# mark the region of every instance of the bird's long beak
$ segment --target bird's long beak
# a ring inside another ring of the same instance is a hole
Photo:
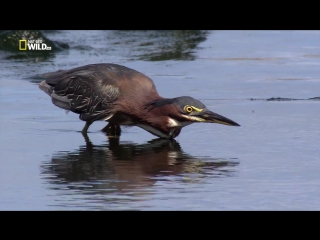
[[[233,121],[232,120],[218,114],[208,110],[206,110],[200,115],[198,116],[205,120],[204,122],[217,123],[232,126],[240,126],[239,124]]]

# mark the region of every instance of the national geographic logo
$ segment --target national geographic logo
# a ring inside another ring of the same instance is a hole
[[[43,40],[39,39],[37,40],[19,40],[19,50],[23,51],[28,50],[41,50],[39,51],[47,50],[51,50],[51,47],[46,45],[47,44],[43,43]]]

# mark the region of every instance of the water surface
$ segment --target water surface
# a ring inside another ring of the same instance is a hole
[[[30,32],[0,32],[0,192],[0,210],[9,210],[319,210],[320,178],[320,152],[318,147],[320,140],[320,31],[312,31],[40,31]],[[183,128],[181,134],[173,141],[159,139],[138,127],[124,128],[121,137],[108,139],[100,130],[106,124],[102,122],[95,122],[89,129],[89,139],[85,139],[80,132],[84,125],[75,113],[66,113],[52,104],[48,96],[38,89],[37,74],[100,62],[110,62],[124,65],[145,73],[153,79],[160,95],[166,97],[191,96],[200,100],[210,109],[239,123],[242,127],[232,127],[216,124],[194,124]],[[56,47],[52,52],[44,54],[18,51],[14,42],[22,36],[42,37]],[[9,46],[7,39],[13,40]]]

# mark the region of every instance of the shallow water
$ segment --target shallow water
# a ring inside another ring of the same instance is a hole
[[[24,55],[3,44],[4,36],[0,34],[0,142],[0,210],[206,210],[320,210],[319,198],[320,190],[320,153],[319,149],[320,135],[320,31],[80,31],[45,31],[41,33],[54,44],[60,47],[45,55],[29,53]],[[153,79],[160,95],[166,97],[191,96],[200,100],[210,109],[239,123],[242,127],[232,127],[216,124],[193,124],[182,129],[181,134],[173,141],[158,139],[138,127],[124,128],[120,138],[109,139],[99,130],[105,126],[105,122],[96,122],[89,128],[88,139],[84,139],[80,132],[84,125],[75,113],[66,113],[52,104],[48,96],[38,89],[37,74],[100,62],[113,62],[141,71]]]

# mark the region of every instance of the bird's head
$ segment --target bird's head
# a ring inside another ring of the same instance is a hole
[[[170,105],[170,111],[168,111],[169,123],[171,122],[173,127],[178,126],[182,127],[196,122],[213,123],[217,123],[232,126],[240,126],[239,124],[225,117],[211,111],[200,101],[188,96],[176,97],[178,98],[156,100],[156,101],[150,103],[146,106],[150,111],[156,108],[165,106]]]

